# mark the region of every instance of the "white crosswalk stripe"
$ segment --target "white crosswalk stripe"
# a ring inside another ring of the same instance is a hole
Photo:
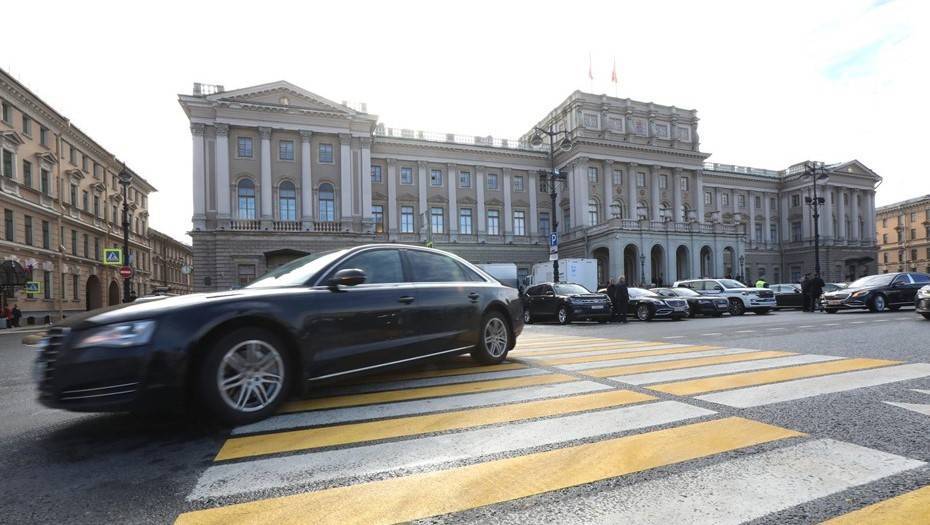
[[[764,359],[752,361],[695,367],[664,371],[610,377],[609,379],[624,383],[637,385],[696,378],[744,371],[755,370],[829,361],[841,359],[841,357],[820,355],[800,355],[781,358]]]
[[[758,350],[742,348],[730,348],[726,349],[705,350],[683,353],[656,356],[638,357],[631,357],[605,361],[600,361],[584,363],[578,363],[563,365],[557,365],[556,368],[573,371],[578,371],[636,364],[671,361],[689,358],[707,357],[740,354],[744,353],[757,352]]]

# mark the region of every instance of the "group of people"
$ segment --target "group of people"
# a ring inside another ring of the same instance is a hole
[[[611,279],[607,287],[607,294],[611,301],[613,312],[612,310],[614,320],[618,320],[622,323],[627,323],[626,315],[629,303],[629,290],[624,276],[620,275],[616,280]]]
[[[15,303],[12,308],[4,305],[1,312],[2,318],[6,320],[6,327],[8,328],[20,326],[20,320],[22,317],[22,311],[18,307]]]
[[[803,296],[803,311],[808,312],[815,312],[818,307],[818,300],[822,294],[824,289],[825,283],[819,274],[812,277],[810,273],[806,273],[801,283],[801,289]]]

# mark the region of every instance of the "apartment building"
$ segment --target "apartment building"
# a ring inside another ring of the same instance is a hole
[[[175,239],[168,235],[150,227],[149,232],[152,245],[152,273],[150,283],[154,290],[178,295],[192,293],[193,289],[192,284],[193,256],[192,247]]]
[[[930,194],[877,208],[876,217],[875,216],[879,257],[878,268],[881,273],[909,271],[930,273]]]

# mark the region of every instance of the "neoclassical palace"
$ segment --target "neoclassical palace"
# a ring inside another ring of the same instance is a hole
[[[193,149],[193,231],[195,291],[221,290],[246,283],[267,270],[304,254],[369,242],[430,243],[476,262],[515,262],[524,275],[534,263],[548,260],[547,235],[555,221],[560,233],[559,256],[597,258],[601,282],[622,273],[633,282],[672,281],[689,277],[729,275],[751,281],[763,275],[769,282],[795,281],[814,267],[814,220],[805,199],[814,190],[802,163],[777,171],[706,162],[710,154],[700,151],[697,111],[575,91],[518,139],[433,133],[388,127],[362,106],[334,102],[284,81],[228,91],[221,86],[195,84],[193,94],[178,97],[191,123]],[[818,182],[818,195],[826,198],[819,217],[822,268],[827,280],[845,280],[876,271],[874,194],[881,177],[856,160],[829,165],[830,178]],[[554,165],[566,177],[558,185],[554,212],[544,174],[551,170],[547,140],[537,147],[532,139],[535,127],[566,131],[572,147],[554,151]]]

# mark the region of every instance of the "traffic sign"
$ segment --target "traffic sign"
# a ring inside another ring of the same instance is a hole
[[[134,271],[132,267],[128,266],[122,266],[119,270],[119,275],[125,279],[131,278],[134,274]]]
[[[118,266],[123,265],[122,250],[119,248],[104,248],[104,254],[103,261],[105,265]]]
[[[189,265],[182,265],[181,270],[182,274],[187,275],[192,273],[193,268]]]
[[[557,252],[555,253],[550,253],[549,260],[552,261],[556,261],[558,260],[558,256]]]
[[[556,232],[551,232],[549,238],[549,243],[550,247],[559,245],[558,244],[558,233]]]
[[[25,284],[25,290],[27,294],[38,294],[42,292],[42,283],[38,281],[27,281]]]

